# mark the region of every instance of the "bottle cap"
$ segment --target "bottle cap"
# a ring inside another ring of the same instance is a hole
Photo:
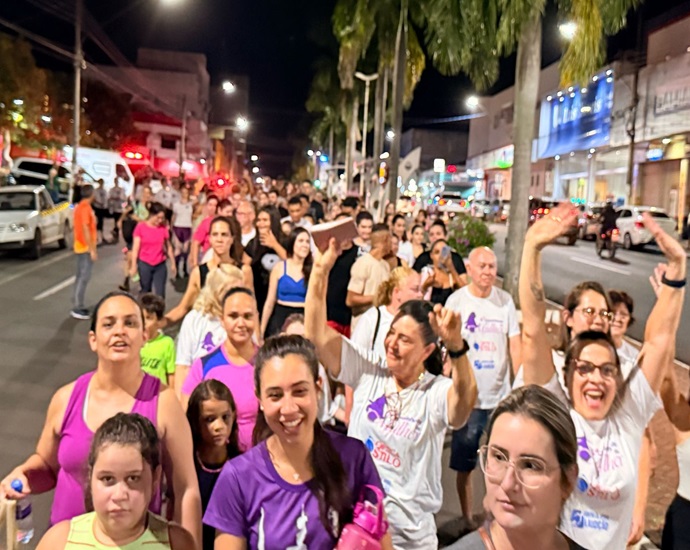
[[[16,479],[11,482],[11,488],[15,491],[21,493],[23,490],[23,484],[21,480],[17,479]]]

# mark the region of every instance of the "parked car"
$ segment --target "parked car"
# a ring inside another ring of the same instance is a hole
[[[0,188],[0,249],[17,249],[26,250],[32,259],[37,259],[41,256],[43,248],[47,245],[55,243],[61,248],[66,248],[72,245],[73,211],[68,202],[54,203],[50,195],[44,186],[16,185]]]
[[[592,203],[581,207],[581,213],[578,219],[579,238],[585,240],[595,240],[599,232],[601,225],[599,221],[599,218],[604,209],[605,203]]]
[[[551,210],[558,205],[558,202],[553,200],[536,198],[531,198],[529,205],[529,213],[528,224],[531,226],[535,221],[548,215]],[[572,246],[576,243],[578,236],[578,225],[572,225],[563,237],[568,245]]]
[[[642,219],[642,214],[646,212],[650,214],[660,226],[665,231],[670,234],[676,234],[676,222],[668,216],[664,209],[651,206],[629,206],[625,205],[617,209],[619,215],[616,223],[621,236],[624,248],[629,249],[640,247],[653,242],[653,236],[644,226]]]

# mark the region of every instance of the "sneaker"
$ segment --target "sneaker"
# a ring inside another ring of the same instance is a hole
[[[91,316],[89,310],[85,309],[72,309],[70,313],[71,317],[81,320],[89,320]]]

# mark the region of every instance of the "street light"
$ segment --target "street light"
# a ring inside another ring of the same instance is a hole
[[[386,139],[390,141],[392,141],[395,137],[395,132],[391,129],[392,130],[388,130],[386,134]]]
[[[236,126],[237,130],[242,131],[248,130],[249,122],[246,117],[242,116],[238,116],[236,119]]]
[[[259,167],[256,166],[252,168],[252,173],[255,174],[259,173],[260,170]]]
[[[253,162],[257,162],[259,159],[258,155],[254,154],[255,155],[251,155],[250,160]]]
[[[476,96],[472,95],[467,98],[465,103],[468,108],[472,110],[475,110],[479,108],[480,104],[479,98]]]
[[[567,40],[572,40],[577,32],[577,26],[575,22],[569,21],[570,22],[565,22],[559,25],[559,31],[562,37]]]
[[[236,90],[236,85],[232,82],[228,80],[224,81],[223,80],[222,87],[223,91],[227,94],[231,94],[235,92]]]
[[[307,154],[309,157],[313,157],[314,155],[314,151],[311,149],[310,148],[307,152]]]

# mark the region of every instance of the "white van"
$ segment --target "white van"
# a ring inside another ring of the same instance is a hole
[[[132,194],[134,187],[134,177],[129,167],[119,152],[115,151],[98,149],[83,147],[79,147],[77,155],[77,164],[96,180],[100,179],[104,179],[104,187],[108,192],[113,186],[116,175],[119,180],[119,184],[125,191],[128,197]],[[67,145],[64,149],[64,154],[71,163],[72,157],[72,148]]]

